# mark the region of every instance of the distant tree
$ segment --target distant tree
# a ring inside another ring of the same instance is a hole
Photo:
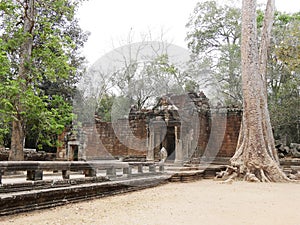
[[[78,109],[80,121],[86,121],[92,116],[83,116],[86,115],[92,115],[94,111],[103,119],[108,119],[107,112],[109,110],[105,107],[110,107],[112,98],[117,108],[124,113],[128,113],[131,107],[140,110],[155,104],[156,98],[169,93],[184,93],[186,88],[190,90],[194,89],[198,86],[191,76],[189,76],[185,69],[189,56],[186,50],[163,41],[154,41],[146,35],[138,42],[134,42],[130,33],[127,42],[122,46],[115,49],[101,58],[92,65],[87,74],[80,82],[79,88],[81,91],[81,95],[76,104],[87,107],[78,107],[84,109],[84,113]],[[92,110],[88,105],[92,100],[95,104]],[[182,56],[183,52],[186,61],[179,59],[178,55]],[[122,113],[115,113],[117,110],[113,114],[123,116]],[[121,110],[121,106],[125,108]],[[125,110],[126,106],[129,109]]]
[[[115,73],[114,80],[122,96],[124,96],[130,99],[132,105],[136,105],[138,110],[150,105],[156,97],[172,93],[183,93],[185,85],[189,79],[188,76],[185,76],[185,72],[170,62],[167,54],[163,54],[156,57],[134,62],[132,62],[125,67],[122,67]]]
[[[241,105],[242,101],[241,90],[240,48],[241,26],[241,12],[240,8],[228,5],[218,4],[217,1],[205,1],[197,4],[186,26],[188,30],[186,39],[188,42],[188,48],[191,50],[193,59],[192,62],[196,72],[197,73],[202,70],[202,82],[207,87],[216,92],[217,100],[222,101],[227,104],[236,104]]]
[[[100,102],[96,105],[98,105],[98,107],[96,111],[96,115],[100,116],[101,120],[103,121],[110,122],[111,120],[111,110],[114,103],[116,99],[117,98],[113,95],[104,94],[100,99]]]
[[[300,142],[300,100],[299,102],[300,94],[300,69],[299,65],[300,61],[300,41],[299,43],[300,35],[299,27],[300,23],[300,13],[290,14],[277,12],[275,16],[275,26],[273,30],[273,34],[272,43],[270,51],[273,53],[269,55],[268,73],[267,80],[268,84],[269,106],[270,108],[271,120],[276,138],[284,142],[284,144],[288,144],[292,142]]]

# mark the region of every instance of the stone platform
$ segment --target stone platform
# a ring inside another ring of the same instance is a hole
[[[159,175],[152,175],[127,179],[123,179],[112,181],[107,181],[100,179],[95,179],[95,178],[86,180],[86,177],[82,180],[70,180],[70,182],[63,182],[51,183],[44,181],[39,181],[36,183],[25,185],[27,188],[17,185],[13,188],[13,192],[0,193],[0,216],[22,212],[53,207],[79,201],[102,197],[109,196],[142,189],[152,187],[166,183],[167,183],[170,176],[165,174],[161,174]],[[15,189],[19,186],[19,190]]]
[[[141,162],[129,162],[129,167],[125,166],[124,168],[131,168],[126,175],[121,167],[115,170],[115,176],[107,176],[105,172],[98,171],[91,177],[87,177],[83,174],[78,172],[70,172],[68,179],[63,178],[59,173],[45,172],[42,180],[26,180],[26,173],[15,175],[3,175],[3,183],[0,187],[0,216],[10,214],[52,207],[74,202],[118,194],[142,189],[152,187],[170,182],[187,182],[201,179],[214,177],[216,172],[223,168],[220,166],[214,166],[203,168],[196,166],[180,166],[172,164],[166,164],[163,166],[157,163]],[[164,172],[159,169],[155,169],[153,165],[164,168]]]

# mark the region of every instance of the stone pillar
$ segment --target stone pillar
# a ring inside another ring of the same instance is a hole
[[[116,168],[112,167],[111,168],[107,168],[106,171],[106,175],[111,177],[115,177],[116,175]]]
[[[148,147],[147,156],[146,160],[149,161],[154,161],[154,148],[155,144],[154,139],[154,132],[150,130],[149,138],[148,143]]]
[[[68,170],[62,170],[62,178],[65,179],[70,179],[70,174]]]
[[[178,132],[178,127],[176,126],[174,127],[175,131],[175,158],[174,163],[181,164],[183,163],[183,157],[182,144],[182,140],[181,140],[177,137],[179,136],[178,134],[179,130]]]
[[[191,129],[188,134],[188,157],[190,160],[193,155],[194,151],[193,141],[194,137],[193,139],[194,134],[194,130],[192,129]]]
[[[189,146],[189,136],[190,135],[186,134],[183,139],[182,149],[183,159],[185,161],[187,161],[189,157],[188,158]]]
[[[181,164],[183,163],[183,151],[182,140],[178,140],[176,141],[175,154],[175,159],[174,163]]]
[[[159,160],[160,146],[160,145],[164,138],[164,136],[166,133],[166,129],[165,122],[159,117],[157,117],[154,121],[150,122],[149,127],[150,134],[149,137],[149,145],[147,155],[147,161],[150,161]]]
[[[155,145],[154,152],[154,159],[159,160],[160,158],[160,147],[161,139],[161,135],[160,131],[156,129],[155,132],[155,140],[154,147]]]
[[[156,171],[156,166],[154,163],[153,165],[149,165],[149,172],[155,173]]]

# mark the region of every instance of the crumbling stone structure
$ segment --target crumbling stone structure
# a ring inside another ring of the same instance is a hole
[[[201,91],[200,93],[191,93],[183,95],[170,95],[162,97],[154,108],[150,110],[145,110],[137,111],[133,106],[130,112],[128,118],[120,119],[114,122],[104,122],[99,118],[95,118],[95,124],[83,124],[82,128],[78,134],[77,140],[72,140],[68,142],[66,154],[68,160],[72,160],[75,154],[79,160],[121,158],[125,160],[141,160],[156,161],[160,160],[160,149],[163,147],[167,150],[168,156],[167,160],[177,163],[190,162],[188,161],[200,162],[200,159],[212,157],[230,157],[234,154],[238,138],[242,115],[242,110],[237,108],[230,108],[224,107],[210,108],[209,101]],[[63,155],[58,152],[58,156]]]

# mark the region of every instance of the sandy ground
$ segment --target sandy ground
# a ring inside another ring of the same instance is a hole
[[[165,185],[136,192],[78,203],[50,209],[10,216],[0,217],[0,224],[20,224],[24,225],[31,224],[35,225],[46,224],[65,225],[84,224],[135,225],[165,225],[170,224],[174,225],[181,224],[191,225],[196,224],[209,224],[214,225],[223,224],[247,224],[252,225],[256,224],[287,225],[296,225],[300,224],[300,184],[271,184],[257,183],[235,182],[231,184],[223,184],[219,182],[210,180],[204,180],[202,181],[187,183],[172,183]]]

